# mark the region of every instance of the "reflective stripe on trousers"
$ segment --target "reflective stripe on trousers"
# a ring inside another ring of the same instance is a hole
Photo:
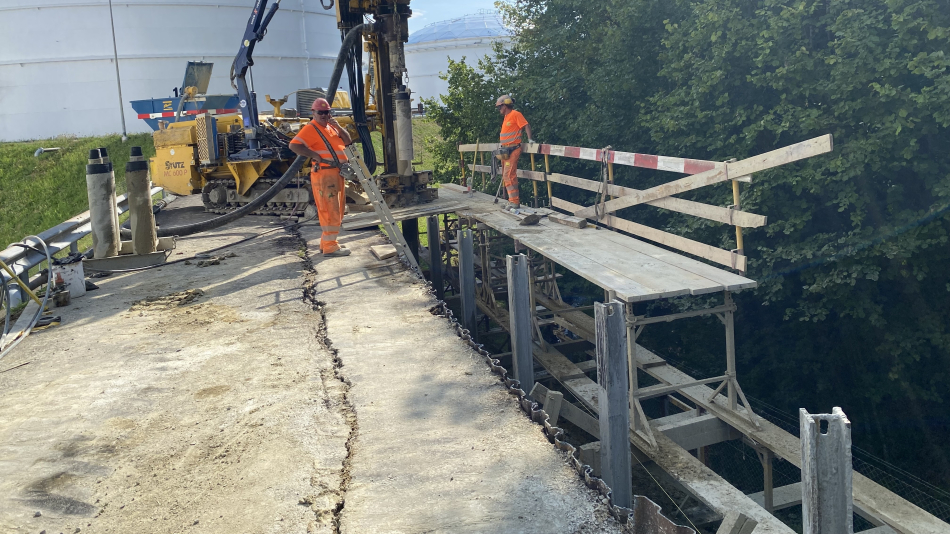
[[[514,204],[520,204],[520,192],[518,184],[517,171],[517,163],[521,153],[520,147],[511,152],[504,164],[503,171],[503,178],[509,201]]]
[[[321,249],[323,253],[330,253],[340,249],[337,239],[342,222],[345,204],[345,196],[344,181],[338,169],[330,168],[311,173],[311,183],[322,231],[321,242]]]

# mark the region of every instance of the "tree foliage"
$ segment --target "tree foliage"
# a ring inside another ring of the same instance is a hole
[[[916,474],[950,488],[950,240],[950,3],[946,0],[719,0],[651,2],[640,0],[517,0],[501,7],[516,34],[513,45],[476,69],[462,62],[449,67],[450,93],[433,112],[443,129],[445,162],[459,160],[454,141],[474,143],[473,135],[494,140],[498,124],[490,102],[501,92],[511,92],[541,142],[720,160],[747,157],[828,133],[835,135],[833,153],[757,174],[740,198],[744,210],[768,215],[769,225],[745,233],[750,277],[761,282],[757,291],[739,294],[738,332],[741,379],[751,394],[789,410],[827,411],[840,404],[855,422],[855,443],[906,467],[929,466]],[[632,208],[621,216],[725,248],[734,248],[732,228],[650,208]],[[722,330],[707,325],[691,330],[679,327],[645,337],[659,352],[680,353],[686,336],[719,351]],[[643,188],[672,178],[628,168],[617,174],[619,183]],[[704,188],[686,197],[720,205],[733,204],[729,186]],[[559,162],[582,171],[584,163]]]

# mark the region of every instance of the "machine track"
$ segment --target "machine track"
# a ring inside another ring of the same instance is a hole
[[[202,200],[207,213],[224,214],[238,209],[248,203],[252,199],[237,195],[235,180],[227,179],[214,179],[208,181],[202,189]],[[306,191],[307,202],[300,202],[270,201],[262,207],[251,213],[257,215],[293,216],[304,216],[307,206],[313,204],[312,190],[309,175],[305,177],[300,177],[285,188],[284,191],[291,189],[302,189]],[[264,192],[280,179],[265,176],[258,179],[252,187],[251,192]],[[276,198],[281,198],[281,192]]]

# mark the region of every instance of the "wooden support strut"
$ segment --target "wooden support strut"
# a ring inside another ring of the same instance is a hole
[[[628,404],[633,420],[630,428],[654,448],[658,447],[656,441],[640,402],[637,372],[637,347],[636,340],[643,327],[637,328],[636,324],[628,319],[635,318],[633,311],[633,304],[628,303],[625,307],[625,322],[627,343],[626,348],[629,391],[628,392]]]
[[[553,196],[552,191],[552,185],[549,179],[550,173],[549,157],[546,153],[544,156],[545,174],[545,179],[547,190],[549,206],[550,208]]]
[[[532,184],[533,188],[533,207],[538,209],[538,191],[537,182],[533,180]],[[531,171],[534,172],[536,167],[535,168],[535,164],[534,153],[529,154],[530,158]]]

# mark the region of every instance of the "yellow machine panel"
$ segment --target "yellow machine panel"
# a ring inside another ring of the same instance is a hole
[[[195,163],[193,146],[187,145],[180,145],[172,147],[156,147],[156,156],[150,159],[150,165],[151,177],[155,185],[163,187],[177,195],[189,195],[196,189],[200,189],[203,185],[202,177],[198,173]]]
[[[161,129],[153,132],[153,141],[156,148],[193,144],[196,142],[195,138],[194,123],[192,120],[171,125],[166,129]]]

